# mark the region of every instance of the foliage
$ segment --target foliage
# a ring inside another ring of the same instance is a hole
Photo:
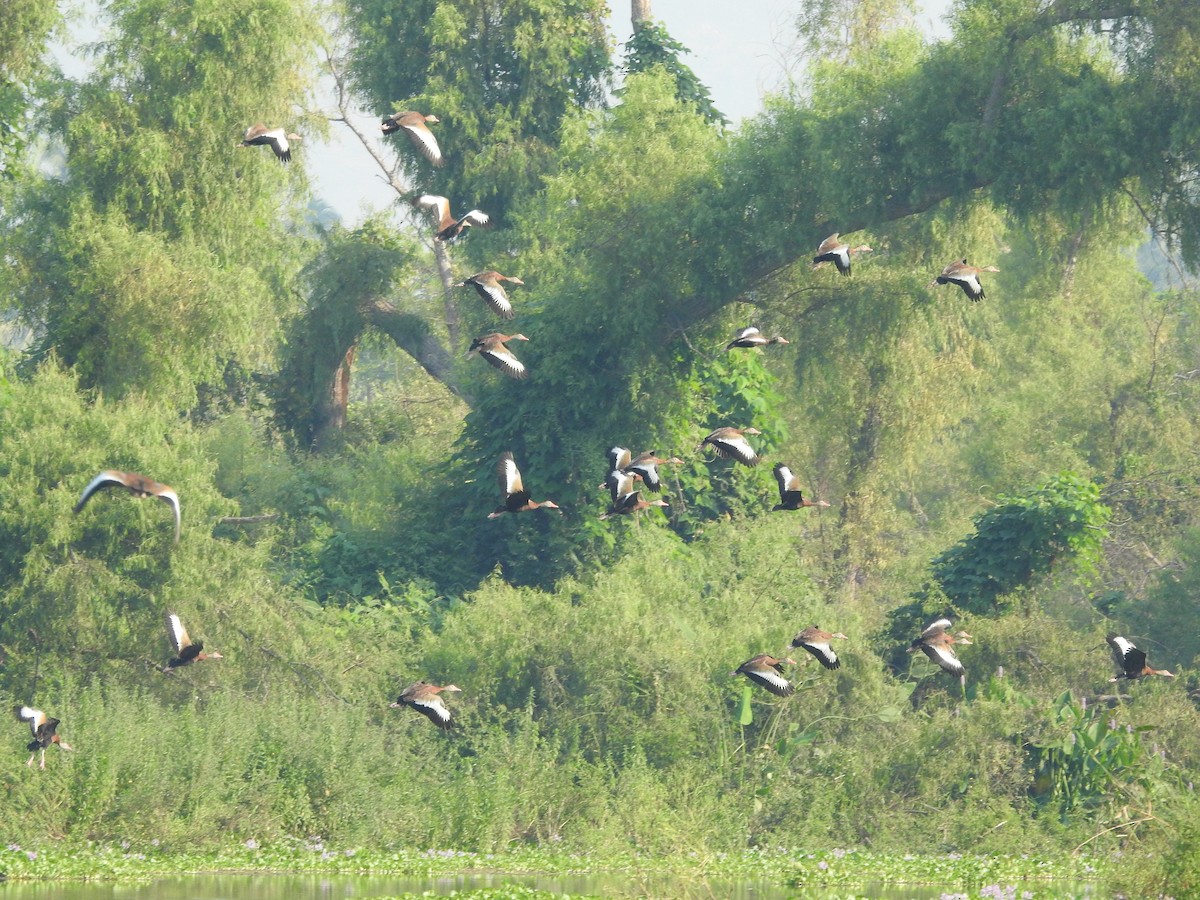
[[[0,33],[0,184],[14,177],[20,155],[29,136],[26,114],[31,95],[30,84],[41,72],[44,66],[41,56],[47,38],[61,17],[56,3],[45,0],[5,0],[1,11],[5,26]]]
[[[976,532],[936,558],[932,563],[933,575],[947,596],[960,608],[985,615],[993,611],[1001,597],[1029,584],[1034,577],[1048,572],[1057,560],[1069,559],[1085,569],[1096,566],[1111,511],[1100,502],[1100,487],[1072,473],[1060,473],[1038,488],[1018,497],[999,497],[999,504],[975,519]]]
[[[1110,710],[1094,705],[1089,708],[1081,705],[1068,690],[1058,698],[1052,712],[1055,728],[1054,733],[1026,743],[1035,773],[1034,795],[1043,805],[1056,807],[1062,817],[1066,817],[1078,810],[1091,809],[1118,799],[1127,803],[1130,788],[1147,789],[1161,776],[1155,767],[1156,758],[1143,747],[1143,736],[1154,729],[1150,726],[1120,725]]]
[[[684,45],[671,36],[663,24],[654,21],[640,22],[626,46],[625,61],[623,70],[626,75],[647,71],[655,67],[663,67],[676,82],[676,95],[682,102],[694,105],[697,111],[711,124],[728,124],[728,120],[716,108],[707,89],[700,81],[691,68],[682,62],[680,57],[690,52]]]

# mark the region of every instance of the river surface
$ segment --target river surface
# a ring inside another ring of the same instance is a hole
[[[433,877],[261,874],[211,874],[167,877],[143,882],[0,882],[0,900],[361,900],[427,892],[444,896],[455,890],[521,885],[563,894],[609,898],[665,898],[672,900],[827,900],[849,896],[887,900],[930,900],[964,894],[962,886],[868,884],[852,888],[788,888],[767,881],[751,879],[732,880],[600,873],[584,875],[537,875],[469,874]],[[1037,898],[1099,897],[1095,885],[1042,882],[1000,886],[1003,897],[1021,898],[1025,890]]]

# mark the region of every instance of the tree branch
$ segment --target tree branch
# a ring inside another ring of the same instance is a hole
[[[376,300],[367,310],[368,321],[391,338],[399,348],[407,353],[433,378],[441,383],[453,394],[473,406],[473,400],[465,391],[457,377],[451,354],[433,336],[425,319],[415,314],[402,312],[388,300]]]

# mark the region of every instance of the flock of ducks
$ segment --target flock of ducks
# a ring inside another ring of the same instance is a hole
[[[627,448],[615,447],[608,452],[609,474],[600,486],[610,492],[611,506],[601,519],[670,505],[664,498],[642,499],[642,489],[657,493],[663,488],[658,465],[683,463],[678,457],[662,458],[650,451],[634,456]],[[176,544],[181,536],[180,498],[172,488],[137,473],[108,470],[100,472],[85,488],[73,511],[78,514],[98,492],[120,487],[138,498],[154,497],[167,503],[173,511]],[[919,651],[965,685],[965,669],[952,647],[972,643],[965,631],[950,634],[951,620],[942,618],[930,623],[907,649],[910,654]],[[502,502],[487,518],[541,509],[561,510],[553,500],[533,501],[511,452],[504,452],[495,466]],[[380,126],[384,136],[404,131],[416,150],[432,165],[439,168],[446,162],[431,125],[439,118],[410,110],[386,115]],[[421,193],[409,202],[435,219],[435,242],[456,242],[470,227],[489,227],[491,218],[476,208],[459,217],[453,216],[447,197]],[[450,729],[456,720],[440,695],[462,691],[455,684],[440,686],[420,681],[406,687],[390,707],[414,709],[442,729]],[[524,379],[529,371],[506,345],[509,341],[528,341],[526,335],[495,332],[474,338],[468,350],[513,379]],[[760,654],[742,663],[731,675],[742,675],[777,696],[788,697],[796,690],[784,675],[783,665],[797,665],[793,658]],[[198,661],[222,659],[221,653],[205,650],[202,642],[192,640],[178,615],[167,610],[165,618],[173,655],[159,671],[167,674]],[[754,428],[720,427],[708,434],[695,449],[710,447],[721,457],[754,467],[761,459],[746,437],[762,433]],[[489,308],[503,320],[516,316],[502,282],[523,285],[522,279],[487,269],[458,282],[454,287],[472,286]],[[15,717],[31,727],[29,767],[41,751],[40,768],[45,769],[45,749],[53,744],[72,751],[56,732],[61,721],[29,706],[14,706]],[[1174,677],[1172,673],[1148,667],[1145,654],[1124,637],[1109,634],[1107,640],[1119,672],[1111,681],[1155,675]],[[972,302],[986,297],[979,274],[1000,271],[994,266],[974,267],[964,258],[948,265],[928,286],[957,284]],[[300,136],[259,122],[247,129],[239,147],[268,146],[280,162],[289,163]],[[851,275],[853,256],[873,250],[866,244],[852,246],[836,232],[820,243],[812,262],[813,270],[831,262],[842,276]],[[814,625],[796,634],[790,645],[812,654],[825,669],[838,669],[841,664],[831,642],[847,635],[827,632]],[[797,477],[781,462],[773,468],[781,499],[772,511],[829,507],[829,502],[804,498]],[[790,343],[780,335],[768,337],[753,325],[740,329],[724,349],[757,348]]]

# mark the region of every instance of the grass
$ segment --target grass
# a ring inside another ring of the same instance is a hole
[[[726,854],[656,857],[627,854],[607,856],[566,854],[533,848],[494,853],[475,853],[445,849],[408,850],[391,852],[350,848],[336,849],[315,838],[259,847],[252,841],[213,852],[189,852],[162,845],[103,844],[79,847],[48,845],[34,849],[11,845],[0,850],[0,870],[13,880],[48,880],[63,879],[136,881],[165,876],[207,873],[309,873],[406,876],[414,877],[493,872],[512,874],[614,874],[671,875],[725,879],[759,878],[792,887],[851,887],[869,884],[949,886],[973,892],[986,885],[1056,881],[1101,882],[1109,865],[1101,858],[1071,857],[940,855],[899,855],[840,849],[811,853],[783,849]],[[511,896],[473,892],[468,896]]]

